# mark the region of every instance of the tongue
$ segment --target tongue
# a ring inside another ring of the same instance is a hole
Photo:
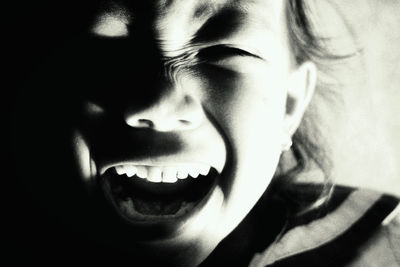
[[[142,214],[147,215],[172,215],[177,213],[181,207],[183,200],[165,201],[166,200],[160,201],[154,200],[152,201],[146,200],[139,198],[133,198],[134,207],[136,211]]]

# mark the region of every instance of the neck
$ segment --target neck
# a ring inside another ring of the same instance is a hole
[[[282,230],[286,220],[286,210],[282,204],[275,201],[266,193],[258,202],[246,217],[231,234],[227,236],[201,265],[202,267],[211,266],[248,266],[248,265],[255,253],[265,250],[275,239]]]

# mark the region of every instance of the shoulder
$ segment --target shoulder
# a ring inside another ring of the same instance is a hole
[[[299,218],[300,223],[288,230],[280,239],[254,258],[252,266],[400,266],[400,222],[399,198],[371,190],[359,189],[337,186],[329,205],[325,208],[327,212],[312,220],[303,220]]]
[[[357,255],[350,264],[350,266],[358,267],[365,266],[400,266],[400,205],[396,210],[388,217],[371,237],[361,246]]]

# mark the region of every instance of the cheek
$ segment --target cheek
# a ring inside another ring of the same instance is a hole
[[[205,107],[211,114],[227,136],[229,142],[234,150],[246,150],[256,146],[262,146],[267,147],[272,144],[276,144],[276,139],[281,137],[285,109],[286,95],[285,82],[287,77],[283,71],[280,72],[275,69],[259,68],[257,72],[242,74],[228,70],[215,69],[209,73],[203,81],[207,81],[201,86],[205,89],[203,95],[203,102]]]
[[[264,75],[234,75],[224,79],[219,79],[214,83],[209,83],[205,105],[226,137],[230,150],[229,157],[232,161],[232,166],[229,174],[228,185],[223,189],[225,207],[222,217],[227,221],[226,225],[235,225],[247,214],[264,192],[274,174],[280,156],[286,93],[283,75],[279,76],[268,74]]]
[[[220,117],[218,120],[223,126],[228,136],[232,150],[232,156],[235,160],[236,174],[233,184],[237,186],[240,190],[240,194],[248,194],[258,190],[262,193],[268,184],[275,170],[281,151],[281,141],[283,129],[283,121],[285,109],[285,91],[283,87],[278,84],[269,82],[265,79],[260,78],[256,80],[250,80],[234,81],[235,90],[237,91],[232,98],[225,98],[224,102],[219,104],[225,108],[219,112]],[[250,191],[247,193],[245,189]],[[239,194],[238,190],[235,194]]]

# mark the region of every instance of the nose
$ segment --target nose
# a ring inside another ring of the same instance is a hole
[[[199,127],[204,119],[205,115],[200,102],[194,97],[189,95],[185,95],[181,92],[173,89],[167,91],[157,98],[158,99],[140,110],[136,110],[133,108],[127,108],[124,117],[126,124],[134,128],[149,128],[159,132],[177,131],[190,130]]]

